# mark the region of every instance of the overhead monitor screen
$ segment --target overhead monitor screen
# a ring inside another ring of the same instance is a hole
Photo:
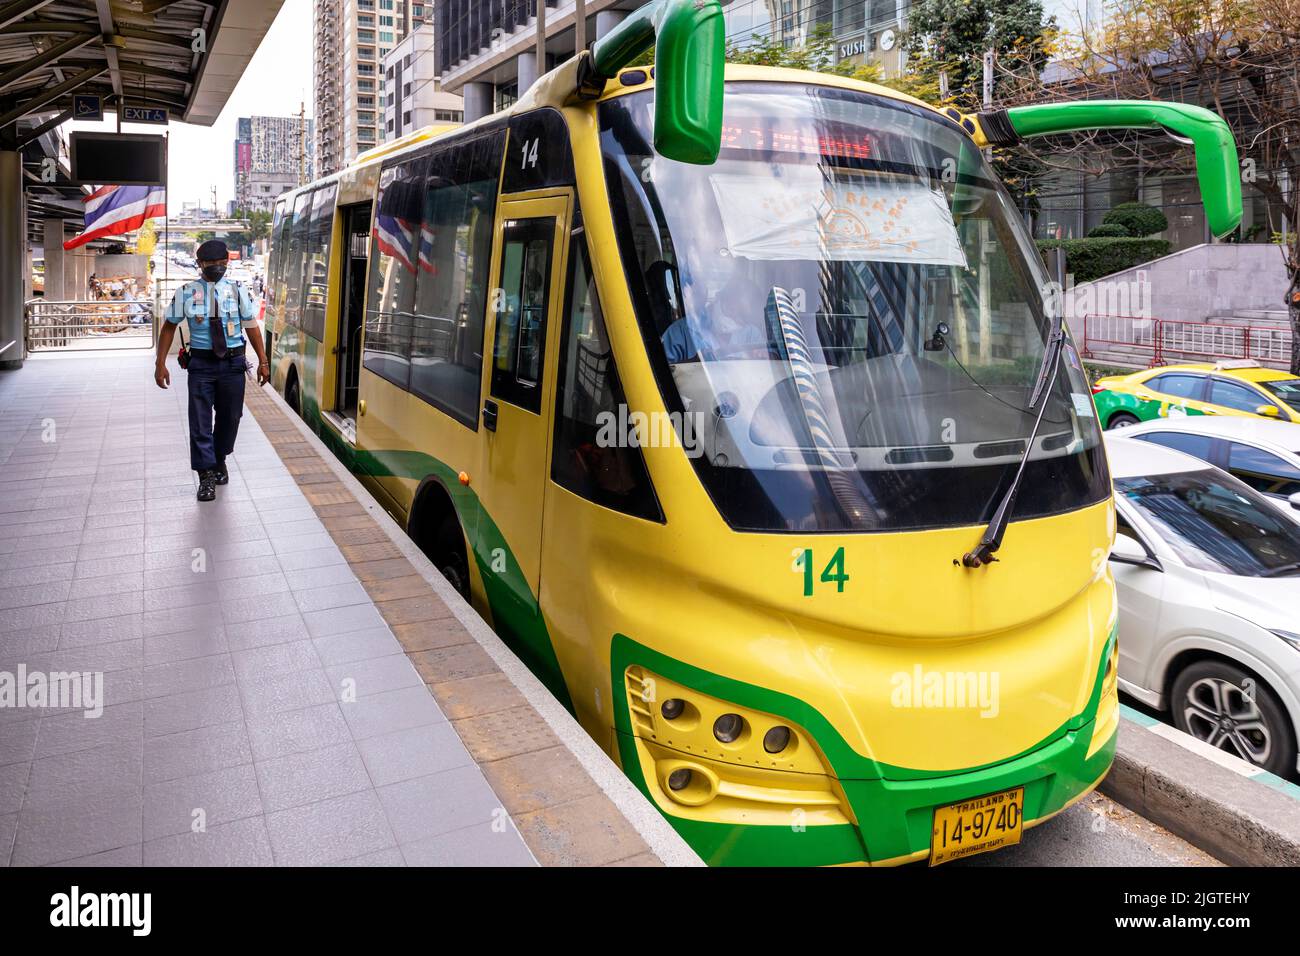
[[[159,135],[88,132],[73,132],[70,137],[71,174],[73,181],[79,184],[108,185],[166,185],[165,137]]]

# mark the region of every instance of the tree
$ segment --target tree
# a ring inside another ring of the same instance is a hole
[[[1057,33],[1056,18],[1045,15],[1041,0],[914,0],[902,42],[906,51],[911,85],[928,93],[921,98],[970,113],[983,107],[984,54],[992,50],[995,64],[993,91],[994,104],[1002,101],[1004,90],[1041,86],[1040,75],[1053,51]],[[1033,182],[1046,169],[1032,150],[993,150],[993,167],[1008,190],[1027,207],[1033,205]]]
[[[1300,147],[1300,0],[1130,0],[1114,7],[1104,28],[1090,33],[1081,29],[1062,36],[1059,46],[1064,56],[1058,80],[1045,89],[1042,84],[1007,84],[1004,104],[1044,100],[1113,98],[1189,102],[1204,106],[1221,115],[1232,129],[1241,160],[1243,185],[1257,190],[1267,201],[1268,233],[1276,236],[1289,280],[1288,308],[1292,337],[1291,372],[1300,376]],[[1073,168],[1101,172],[1121,168],[1192,173],[1192,153],[1160,134],[1099,132],[1065,138],[1060,153]]]
[[[153,220],[146,220],[138,231],[134,245],[136,253],[147,256],[152,256],[156,248],[157,242],[157,230]]]
[[[830,27],[823,25],[813,30],[804,42],[788,44],[778,37],[767,35],[742,43],[729,40],[726,55],[727,62],[822,72],[888,87],[929,102],[938,100],[938,84],[930,78],[911,74],[886,78],[879,65],[873,62],[857,63],[836,60],[835,41]]]
[[[1041,0],[917,0],[912,5],[903,41],[911,71],[932,79],[937,88],[941,74],[947,78],[947,103],[968,112],[980,109],[983,103],[983,61],[986,51],[993,51],[1001,75],[1037,79],[1047,62],[1056,30],[1055,17],[1045,16]]]
[[[246,234],[250,237],[250,242],[255,241],[269,237],[272,220],[271,213],[260,210],[249,211],[237,208],[234,212],[234,218],[247,220],[251,226]]]
[[[1124,230],[1124,234],[1136,237],[1151,236],[1165,231],[1169,225],[1167,217],[1159,210],[1149,205],[1137,202],[1128,202],[1114,206],[1103,218],[1103,224],[1118,226]]]

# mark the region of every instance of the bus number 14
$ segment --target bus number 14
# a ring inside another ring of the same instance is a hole
[[[521,169],[535,168],[537,165],[540,142],[540,138],[535,138],[531,140],[523,140],[521,144],[522,150]]]
[[[839,547],[820,574],[820,582],[836,584],[837,593],[843,593],[845,584],[850,579],[845,570],[845,556],[844,547]],[[814,594],[814,561],[812,549],[794,549],[793,570],[802,572],[804,588],[803,595],[809,597]]]

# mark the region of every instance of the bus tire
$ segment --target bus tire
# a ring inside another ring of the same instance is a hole
[[[438,530],[435,542],[435,556],[430,556],[439,571],[466,601],[470,600],[470,581],[468,561],[465,549],[464,538],[459,522],[454,513],[446,516]]]
[[[302,418],[301,394],[296,371],[291,368],[288,377],[288,381],[285,392],[285,401],[298,417]]]
[[[1130,413],[1124,412],[1117,412],[1109,418],[1107,425],[1107,430],[1122,429],[1139,424],[1140,420],[1135,416]]]
[[[1216,738],[1212,745],[1284,778],[1294,779],[1296,775],[1297,745],[1292,723],[1283,705],[1269,686],[1252,673],[1228,661],[1213,658],[1198,660],[1183,669],[1173,681],[1169,704],[1175,727],[1206,743]],[[1227,717],[1236,725],[1228,732],[1241,734],[1258,756],[1249,755],[1230,740],[1216,739],[1222,733],[1213,726],[1215,717]]]

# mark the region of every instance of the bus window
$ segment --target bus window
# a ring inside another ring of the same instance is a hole
[[[273,286],[278,270],[278,265],[282,255],[282,247],[279,241],[280,233],[285,217],[285,203],[283,198],[275,203],[273,221],[269,232],[271,243],[270,254],[267,264],[267,272],[268,286]],[[272,288],[267,288],[267,300],[273,300]]]
[[[533,412],[540,411],[539,385],[541,378],[551,273],[552,244],[555,228],[555,218],[538,218],[504,223],[501,279],[497,287],[502,298],[497,311],[491,387],[492,395]]]
[[[637,517],[660,522],[664,520],[639,448],[631,442],[601,440],[601,430],[618,429],[628,418],[625,401],[592,276],[585,243],[580,235],[574,237],[570,256],[567,305],[560,349],[551,476],[557,484],[599,505]]]
[[[328,283],[329,250],[338,184],[332,183],[317,190],[313,201],[304,269],[302,300],[302,325],[304,332],[318,341],[324,340],[325,308]]]
[[[423,261],[422,238],[422,186],[428,158],[420,156],[385,169],[381,175],[378,212],[373,225],[371,262],[368,288],[363,361],[366,368],[406,390],[409,384],[412,319],[419,263]]]
[[[437,150],[430,158],[424,201],[421,265],[412,348],[411,391],[468,427],[477,429],[492,242],[504,133],[497,128],[473,140]]]
[[[293,221],[290,233],[286,260],[283,266],[285,272],[284,279],[286,286],[285,319],[290,325],[301,326],[300,297],[306,249],[308,245],[312,191],[303,191],[295,200]]]
[[[273,233],[273,246],[276,253],[270,278],[277,293],[282,289],[286,278],[285,274],[293,220],[293,203],[288,200],[281,200],[279,204],[283,209],[282,217],[276,229]]]

